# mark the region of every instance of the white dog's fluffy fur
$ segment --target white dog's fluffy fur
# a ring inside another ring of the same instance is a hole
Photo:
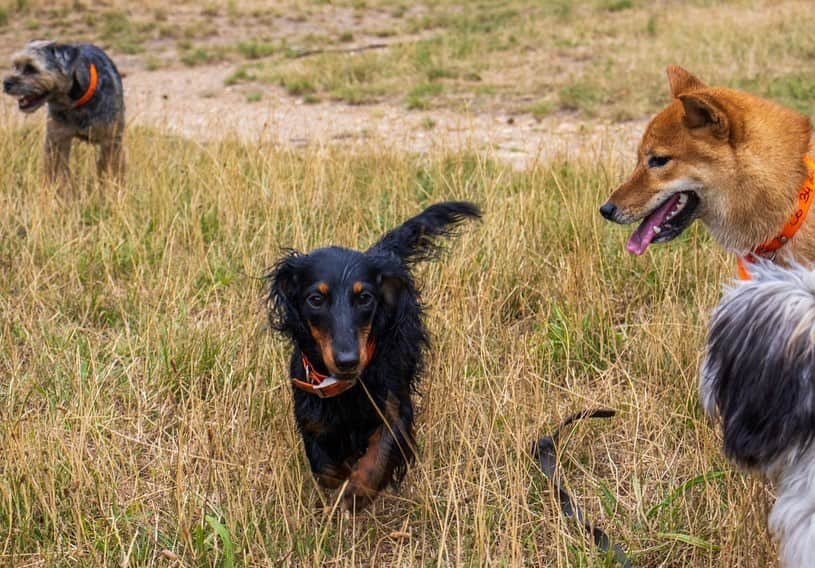
[[[781,565],[788,567],[815,566],[815,447],[812,443],[815,433],[815,272],[798,265],[789,268],[764,263],[749,267],[753,280],[741,282],[729,289],[713,314],[708,337],[706,358],[700,373],[700,398],[706,413],[722,422],[724,437],[724,451],[735,463],[777,483],[778,498],[769,517],[769,527],[779,543]]]

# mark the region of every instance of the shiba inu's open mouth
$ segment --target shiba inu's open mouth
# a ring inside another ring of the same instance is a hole
[[[631,254],[642,255],[651,243],[667,242],[675,238],[685,230],[694,219],[694,215],[700,201],[698,195],[692,191],[674,193],[654,210],[646,216],[627,242],[626,248]]]
[[[38,95],[32,95],[22,96],[18,98],[18,106],[21,111],[29,113],[34,111],[44,104],[48,97],[48,93]]]

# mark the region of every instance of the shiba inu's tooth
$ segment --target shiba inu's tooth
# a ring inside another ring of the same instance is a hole
[[[684,206],[686,203],[688,198],[688,194],[682,193],[679,198],[679,202],[678,203],[680,207]]]
[[[653,231],[655,234],[659,234],[661,231],[660,227],[659,226],[655,226],[654,228],[653,226]]]

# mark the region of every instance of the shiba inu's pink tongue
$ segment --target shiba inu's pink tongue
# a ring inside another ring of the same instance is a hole
[[[626,247],[629,252],[635,255],[639,255],[643,254],[651,242],[657,235],[653,229],[663,223],[680,200],[680,194],[675,194],[668,199],[657,209],[645,218],[639,226],[630,237],[627,243]]]

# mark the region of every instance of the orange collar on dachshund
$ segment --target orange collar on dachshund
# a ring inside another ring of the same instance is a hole
[[[84,94],[74,103],[73,108],[77,108],[82,106],[91,100],[97,89],[98,83],[98,77],[97,70],[94,64],[92,62],[89,66],[90,83]]]
[[[291,379],[295,387],[305,392],[316,395],[321,398],[329,398],[337,396],[345,392],[355,386],[357,380],[338,380],[332,376],[320,373],[313,366],[308,359],[305,354],[302,354],[302,363],[304,368],[306,381],[302,381],[293,377]],[[370,341],[367,346],[367,361],[366,366],[372,359],[375,352],[376,341]]]
[[[798,207],[779,234],[772,239],[758,246],[745,256],[738,258],[738,272],[741,280],[751,280],[749,272],[746,265],[754,263],[759,257],[770,259],[774,258],[774,253],[791,240],[805,220],[815,193],[815,162],[807,155],[803,159],[808,171],[808,175],[798,193]]]

